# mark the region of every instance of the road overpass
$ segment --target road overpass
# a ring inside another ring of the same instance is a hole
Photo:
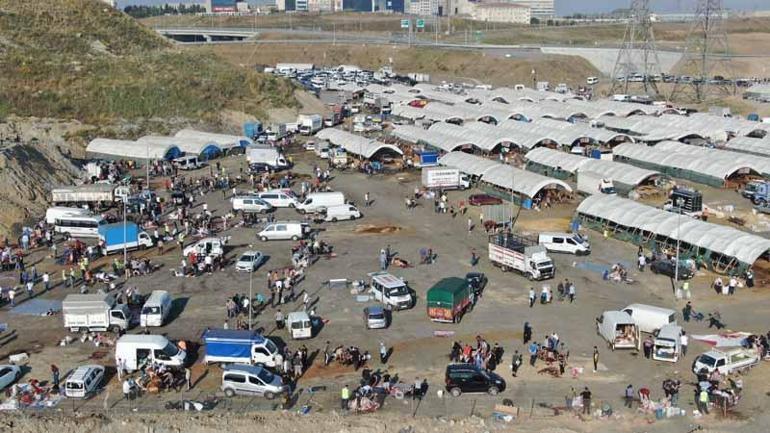
[[[260,33],[252,29],[234,28],[206,28],[184,27],[176,28],[155,28],[156,32],[166,37],[178,42],[189,43],[201,43],[206,42],[210,43],[219,42],[247,41],[256,40]]]

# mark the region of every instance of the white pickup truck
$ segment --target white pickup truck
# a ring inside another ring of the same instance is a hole
[[[721,375],[728,375],[738,371],[746,371],[755,365],[759,363],[760,357],[758,352],[754,349],[738,348],[724,351],[714,349],[706,352],[698,356],[694,361],[692,371],[697,374],[704,369],[711,374],[714,370],[718,370]]]

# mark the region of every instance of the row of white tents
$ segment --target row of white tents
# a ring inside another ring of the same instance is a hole
[[[204,160],[210,159],[238,148],[246,147],[254,143],[246,137],[234,135],[211,133],[190,129],[182,129],[173,136],[148,135],[140,138],[135,141],[100,138],[96,138],[90,141],[86,148],[87,154],[92,157],[112,159],[157,160],[170,160],[185,155],[194,155]]]
[[[480,179],[480,181],[505,190],[511,190],[516,194],[524,197],[535,198],[544,188],[559,189],[572,193],[572,188],[566,183],[560,180],[547,177],[530,171],[522,170],[513,166],[505,164],[463,152],[455,151],[443,155],[439,160],[439,165],[456,168],[465,173]]]

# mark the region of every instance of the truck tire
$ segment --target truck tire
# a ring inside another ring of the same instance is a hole
[[[335,223],[338,221],[337,217],[332,217],[331,221]]]
[[[289,203],[288,207],[291,208],[295,208],[295,207],[294,203]]]
[[[459,388],[455,387],[450,390],[450,394],[455,397],[459,397],[462,393],[462,392]]]
[[[303,215],[306,214],[306,210],[302,209],[298,209],[298,212]]]
[[[224,392],[226,396],[231,398],[235,396],[235,392],[233,389],[229,388],[226,388]]]
[[[117,335],[120,334],[121,330],[120,326],[116,325],[113,325],[109,328],[110,332],[111,332]]]

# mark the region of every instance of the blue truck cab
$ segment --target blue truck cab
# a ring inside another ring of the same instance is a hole
[[[276,357],[279,353],[279,349],[274,342],[255,331],[243,330],[215,329],[206,329],[202,335],[202,340],[205,346],[204,363],[229,363],[263,365],[269,367],[277,367]]]

